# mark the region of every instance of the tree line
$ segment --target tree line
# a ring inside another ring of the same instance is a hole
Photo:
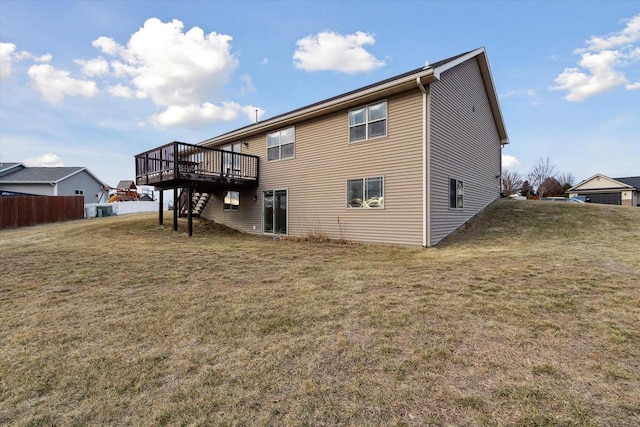
[[[576,180],[574,175],[570,173],[558,173],[547,157],[546,159],[540,158],[533,166],[529,173],[525,176],[515,171],[503,169],[501,178],[502,190],[504,196],[520,193],[520,195],[528,197],[535,194],[540,198],[545,197],[554,197],[563,196],[567,190],[574,186]]]

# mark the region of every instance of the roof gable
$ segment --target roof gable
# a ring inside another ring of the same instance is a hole
[[[58,183],[83,171],[84,171],[100,184],[106,185],[85,167],[26,167],[6,175],[0,177],[0,182],[9,183],[27,184],[28,183]]]
[[[349,92],[258,122],[200,142],[201,145],[215,145],[235,141],[295,124],[299,122],[337,111],[355,107],[390,95],[412,89],[418,90],[418,82],[426,84],[438,81],[440,74],[466,61],[477,58],[479,63],[486,91],[489,99],[498,133],[503,144],[508,144],[508,138],[487,58],[485,48],[478,49],[460,54],[438,62],[412,70],[407,72]]]
[[[130,180],[121,180],[117,185],[116,189],[122,189],[133,190],[137,189],[136,185],[135,185],[134,181]]]
[[[597,174],[585,180],[584,180],[567,191],[595,190],[604,189],[629,189],[633,187],[633,186],[615,179],[613,179],[601,174]]]
[[[17,162],[3,162],[5,163],[0,163],[0,177],[17,171],[25,168],[25,165],[21,163]]]

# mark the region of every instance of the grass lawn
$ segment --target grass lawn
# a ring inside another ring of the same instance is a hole
[[[186,237],[184,222],[175,234],[168,214],[165,227],[158,227],[156,216],[146,214],[86,220],[0,231],[0,425],[243,425],[464,426],[636,426],[640,424],[640,208],[504,200],[491,207],[471,227],[434,249],[281,240],[243,235],[209,223],[196,223],[193,238]]]

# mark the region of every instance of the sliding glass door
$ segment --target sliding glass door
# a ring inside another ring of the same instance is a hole
[[[276,190],[274,191],[267,191],[263,192],[263,232],[273,234],[287,234],[287,224],[288,220],[287,216],[288,206],[287,190]]]

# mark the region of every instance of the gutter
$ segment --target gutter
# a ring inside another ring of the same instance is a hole
[[[422,116],[423,120],[422,133],[422,176],[423,226],[422,247],[430,247],[430,238],[431,232],[430,227],[431,223],[430,212],[430,160],[430,95],[429,85],[425,88],[421,81],[420,77],[416,77],[416,82],[418,87],[422,93]]]

